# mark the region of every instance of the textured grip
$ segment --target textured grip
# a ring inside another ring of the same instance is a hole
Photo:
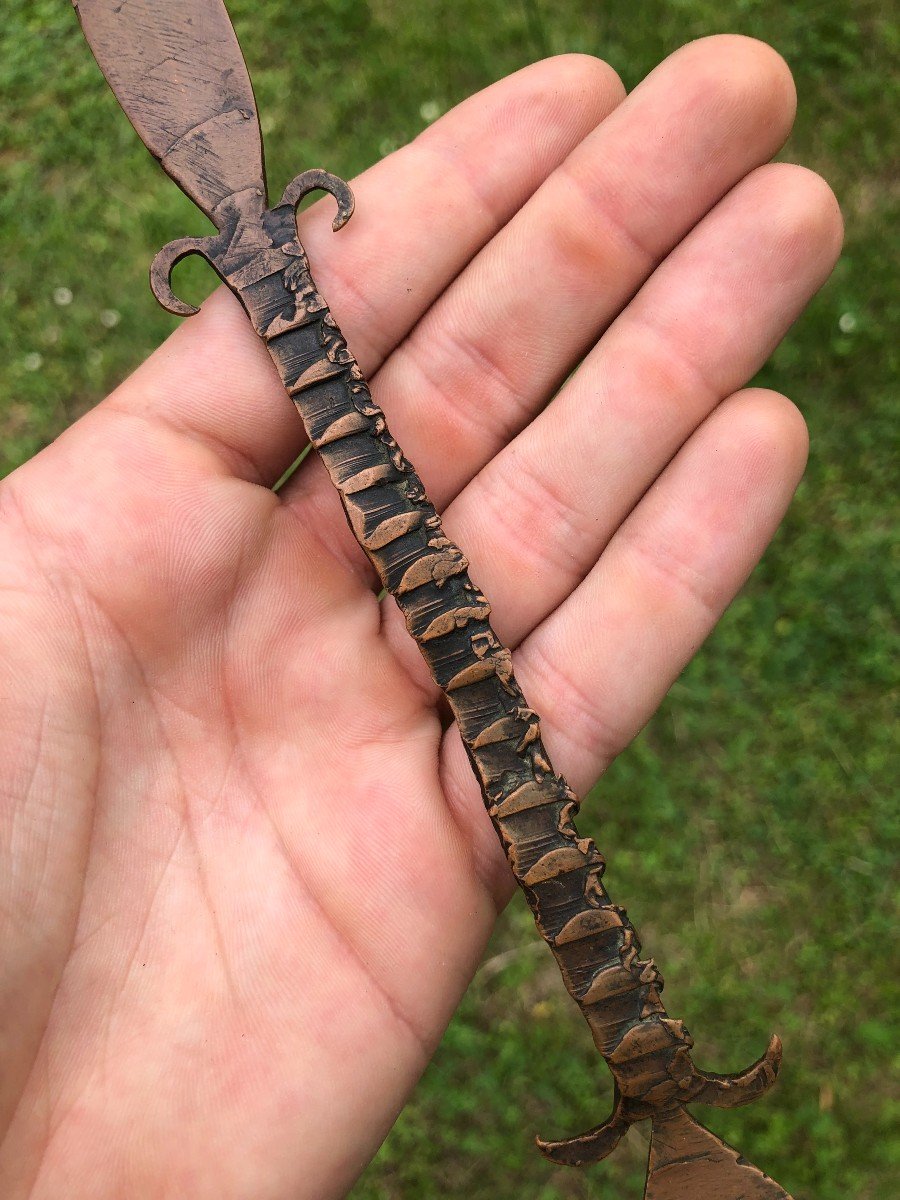
[[[539,719],[529,707],[513,673],[511,655],[491,628],[489,602],[470,578],[465,554],[449,540],[415,470],[395,442],[351,352],[312,279],[307,258],[295,235],[293,211],[286,205],[284,222],[268,230],[275,243],[230,280],[268,349],[339,494],[353,533],[401,610],[434,679],[447,696],[480,785],[487,808],[516,879],[525,892],[539,928],[559,962],[568,989],[584,1011],[599,1049],[613,1066],[626,1093],[672,1083],[672,1059],[688,1045],[678,1022],[668,1022],[658,994],[663,983],[653,963],[640,961],[638,939],[623,909],[613,905],[601,882],[605,861],[591,840],[579,837],[573,822],[579,803],[564,779],[554,772],[541,739]],[[641,1068],[636,1074],[628,1060],[626,1034],[639,1023],[652,1019],[656,1027],[650,1063],[646,1037],[640,1048]]]
[[[287,202],[245,220],[236,209],[234,223],[200,248],[242,303],[269,352],[338,493],[354,535],[398,605],[434,679],[447,696],[496,832],[541,933],[557,959],[566,987],[582,1011],[615,1080],[615,1107],[608,1121],[585,1134],[560,1142],[538,1142],[544,1153],[558,1163],[584,1163],[608,1155],[630,1123],[649,1117],[664,1121],[692,1099],[728,1107],[754,1099],[773,1083],[780,1060],[780,1044],[774,1038],[765,1055],[742,1075],[706,1075],[691,1060],[692,1039],[681,1021],[668,1018],[661,1001],[662,979],[653,961],[640,959],[640,943],[624,909],[612,903],[602,881],[605,862],[590,838],[580,838],[573,822],[579,802],[565,780],[554,771],[541,738],[540,724],[514,677],[511,655],[491,628],[489,602],[470,578],[465,554],[449,540],[419,478],[392,437],[356,361],[311,276],[307,257],[297,238],[292,191]],[[322,171],[298,177],[298,193],[326,185],[349,213],[349,188]]]

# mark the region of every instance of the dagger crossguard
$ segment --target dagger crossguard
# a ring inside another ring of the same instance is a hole
[[[207,261],[230,287],[229,268],[243,258],[241,241],[247,239],[246,243],[253,249],[265,235],[260,191],[253,189],[249,197],[244,193],[229,197],[218,206],[214,215],[220,230],[214,235],[176,239],[162,248],[153,259],[150,269],[150,286],[155,297],[162,307],[174,315],[191,316],[200,311],[197,307],[181,300],[174,292],[171,285],[171,274],[177,264],[190,255],[197,255]],[[356,207],[351,187],[336,175],[315,167],[299,174],[286,186],[279,205],[271,213],[285,206],[294,211],[307,195],[319,189],[334,196],[338,210],[331,227],[336,233],[350,220]]]

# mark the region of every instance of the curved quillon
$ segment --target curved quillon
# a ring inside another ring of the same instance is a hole
[[[198,308],[179,299],[174,293],[171,286],[171,273],[176,264],[192,254],[196,254],[202,257],[215,267],[215,257],[218,250],[219,235],[203,237],[187,237],[175,240],[164,246],[155,256],[150,266],[150,284],[153,294],[158,302],[166,311],[178,316],[190,316],[199,312]]]
[[[576,1167],[599,1162],[613,1152],[633,1122],[625,1114],[623,1100],[616,1087],[613,1111],[603,1123],[579,1135],[556,1141],[548,1141],[536,1136],[536,1144],[543,1155],[555,1164]]]
[[[613,1151],[632,1124],[650,1118],[655,1124],[669,1120],[691,1102],[730,1108],[750,1103],[768,1090],[775,1081],[781,1062],[781,1042],[773,1036],[764,1055],[744,1072],[720,1075],[698,1071],[691,1058],[693,1041],[681,1022],[668,1019],[661,1010],[656,1018],[633,1026],[613,1051],[600,1047],[616,1079],[614,1109],[605,1122],[581,1134],[557,1141],[536,1140],[545,1157],[560,1165],[580,1166],[600,1161]],[[154,258],[150,272],[151,287],[159,303],[171,313],[188,317],[199,310],[177,298],[169,280],[176,264],[193,253],[205,258],[230,288],[238,293],[246,283],[247,264],[257,257],[259,262],[288,251],[291,235],[285,232],[286,208],[294,210],[306,196],[317,190],[332,194],[338,207],[332,228],[337,232],[354,214],[354,196],[347,182],[322,169],[310,169],[296,176],[285,189],[278,204],[267,211],[262,193],[240,194],[217,209],[218,233],[204,237],[186,237],[169,242]],[[303,253],[295,239],[290,254]],[[655,972],[656,985],[661,991],[662,981]]]
[[[285,188],[279,206],[287,204],[295,208],[305,196],[318,189],[333,195],[338,207],[338,212],[331,226],[335,232],[341,229],[353,215],[355,202],[352,190],[346,182],[333,174],[318,168],[314,168],[300,173]]]
[[[781,1066],[783,1050],[780,1038],[772,1034],[765,1053],[744,1072],[722,1075],[697,1071],[691,1087],[691,1101],[721,1108],[739,1107],[750,1103],[767,1092],[775,1082]]]

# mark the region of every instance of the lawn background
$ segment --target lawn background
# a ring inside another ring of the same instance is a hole
[[[670,0],[421,0],[416,4],[384,0],[230,0],[262,112],[273,193],[302,167],[320,164],[347,177],[414,136],[433,115],[497,78],[547,53],[578,50],[608,58],[630,86],[686,39],[719,31],[745,32],[771,41],[793,67],[801,100],[796,130],[782,157],[808,164],[830,179],[849,226],[845,254],[832,279],[758,378],[799,403],[812,429],[811,463],[791,513],[760,568],[641,737],[612,767],[583,821],[609,855],[611,885],[665,971],[669,1006],[696,1033],[699,1063],[717,1071],[741,1068],[760,1052],[771,1029],[782,1033],[786,1049],[784,1077],[772,1097],[738,1113],[706,1112],[709,1122],[804,1200],[883,1200],[896,1193],[898,1094],[890,1088],[898,973],[890,883],[899,844],[890,756],[896,585],[895,502],[898,339],[898,174],[887,165],[900,102],[897,73],[900,32],[884,4],[863,0]],[[174,325],[149,296],[145,271],[154,252],[173,237],[206,232],[202,218],[154,166],[101,82],[67,0],[4,0],[0,52],[0,465],[7,472],[44,445],[138,363]],[[518,900],[504,917],[487,960],[413,1100],[353,1194],[354,1200],[507,1200],[640,1197],[647,1136],[638,1129],[607,1163],[582,1174],[553,1170],[530,1147],[530,1133],[567,1134],[597,1122],[609,1109],[608,1076]],[[194,263],[179,269],[179,289],[199,299],[212,283]]]

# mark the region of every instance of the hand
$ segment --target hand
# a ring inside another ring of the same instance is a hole
[[[333,1197],[343,1194],[379,1144],[429,1058],[475,967],[512,882],[454,728],[444,728],[437,695],[390,599],[383,601],[314,454],[277,495],[270,488],[303,448],[301,423],[233,297],[220,290],[124,385],[0,488],[0,1132],[0,1191],[8,1200]],[[590,57],[560,57],[526,69],[468,101],[356,181],[357,217],[335,236],[323,207],[304,215],[304,237],[316,275],[398,438],[471,561],[557,766],[582,794],[643,725],[755,564],[780,520],[804,467],[805,425],[790,401],[759,389],[740,391],[829,273],[840,247],[840,215],[826,184],[798,166],[764,165],[788,135],[795,103],[786,65],[761,43],[723,36],[685,47],[625,99],[612,70]]]

